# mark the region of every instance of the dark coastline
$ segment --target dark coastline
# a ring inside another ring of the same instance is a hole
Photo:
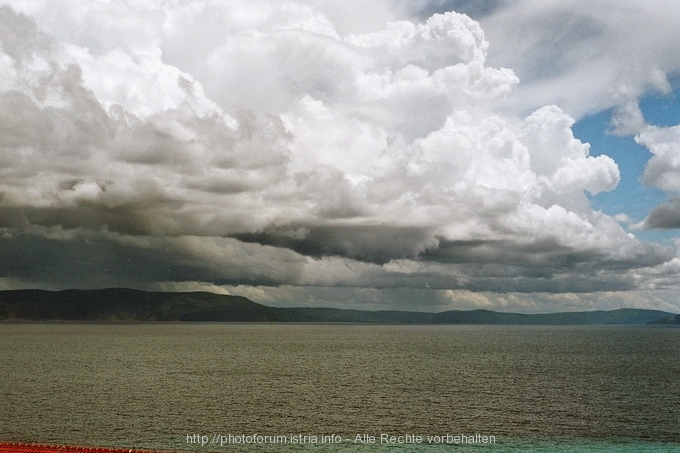
[[[48,291],[42,290],[12,290],[0,291],[0,321],[73,321],[96,322],[292,322],[317,323],[419,324],[477,324],[510,325],[674,325],[680,324],[680,315],[657,310],[624,308],[607,311],[570,312],[537,314],[505,313],[487,310],[447,311],[438,313],[384,310],[380,311],[369,311],[329,308],[279,308],[262,305],[240,296],[221,295],[205,292],[150,292],[119,288],[108,289]]]

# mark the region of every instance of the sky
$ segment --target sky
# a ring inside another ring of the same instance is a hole
[[[643,2],[635,0],[360,1],[298,0],[13,0],[0,2],[0,289],[38,288],[47,289],[125,287],[148,290],[203,291],[240,295],[268,305],[435,311],[479,308],[530,313],[635,307],[680,312],[680,3],[674,0]]]

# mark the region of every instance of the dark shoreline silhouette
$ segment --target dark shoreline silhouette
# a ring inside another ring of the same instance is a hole
[[[262,305],[240,296],[221,295],[207,292],[151,292],[119,288],[110,289],[49,291],[41,290],[10,290],[0,291],[0,321],[89,321],[93,322],[110,321],[145,322],[314,322],[390,324],[486,324],[509,325],[631,325],[657,324],[664,325],[680,323],[680,316],[672,313],[656,310],[624,308],[610,311],[569,312],[538,314],[505,313],[487,310],[449,311],[435,313],[391,310],[370,311],[329,308],[279,308]]]

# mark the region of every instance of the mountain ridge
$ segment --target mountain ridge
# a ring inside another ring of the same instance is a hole
[[[509,325],[586,325],[643,324],[672,325],[679,318],[678,314],[657,310],[627,308],[579,312],[563,312],[536,314],[510,313],[482,309],[470,310],[453,310],[433,313],[427,312],[387,310],[372,311],[318,307],[272,307],[256,303],[242,296],[223,295],[207,292],[173,292],[145,291],[123,288],[108,288],[92,290],[72,289],[57,291],[32,289],[0,291],[0,321],[83,321],[98,322],[105,321],[138,322],[307,322],[393,324],[486,324]]]

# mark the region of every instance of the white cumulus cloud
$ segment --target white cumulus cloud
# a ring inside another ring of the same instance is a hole
[[[420,22],[395,18],[399,9],[382,2],[372,6],[384,21],[362,20],[353,27],[345,9],[330,3],[277,2],[153,1],[138,2],[16,1],[0,9],[0,220],[6,250],[28,250],[40,243],[45,255],[14,253],[11,265],[0,266],[1,276],[29,281],[66,279],[71,285],[144,284],[273,285],[380,288],[408,287],[458,291],[581,292],[636,287],[629,275],[640,268],[659,266],[673,258],[670,250],[636,241],[613,219],[592,209],[586,195],[613,190],[620,179],[617,164],[606,156],[589,156],[589,145],[572,136],[573,117],[551,100],[526,113],[506,109],[513,96],[527,96],[514,70],[488,63],[490,44],[480,24],[459,13],[436,14]],[[130,254],[148,269],[136,273],[120,269],[99,280],[76,270],[67,278],[63,269],[46,270],[39,260],[66,254],[78,266],[90,243],[101,262],[100,270]],[[479,296],[473,304],[493,306],[500,301]],[[448,301],[462,300],[456,292]]]

